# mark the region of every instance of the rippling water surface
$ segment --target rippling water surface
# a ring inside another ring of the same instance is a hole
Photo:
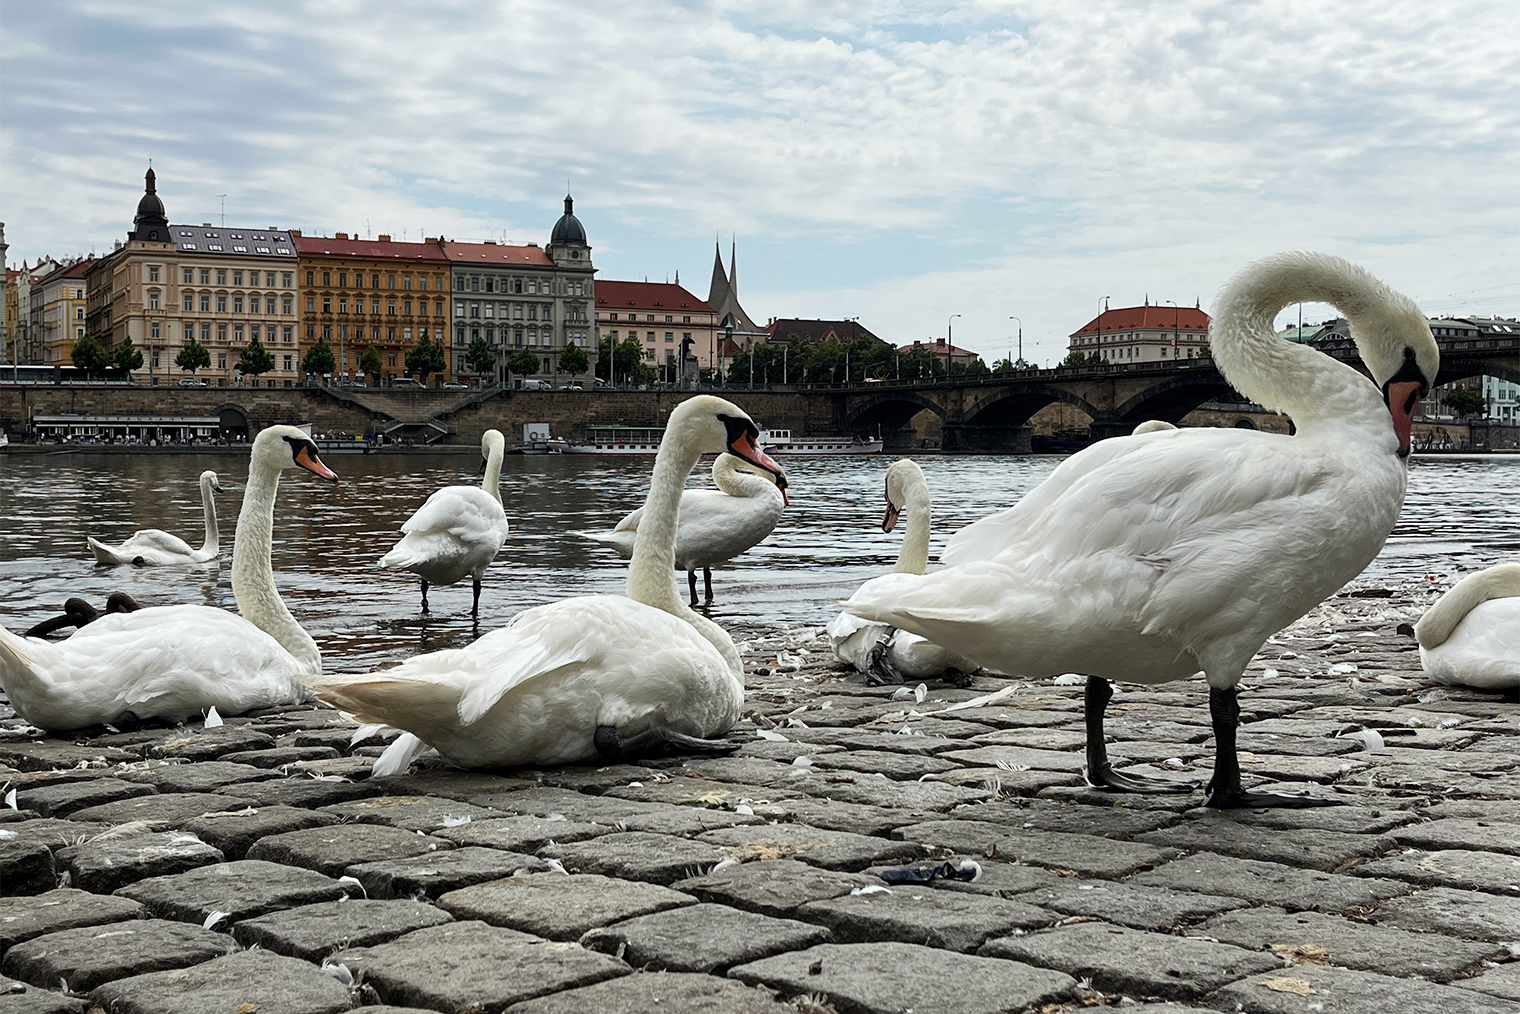
[[[65,454],[0,456],[0,620],[14,631],[55,612],[70,594],[100,605],[111,590],[125,589],[147,605],[194,601],[232,608],[230,546],[247,460],[231,456]],[[421,617],[416,582],[409,576],[380,571],[375,563],[399,536],[399,526],[429,494],[441,485],[478,482],[478,457],[337,454],[325,460],[343,479],[336,487],[298,470],[285,472],[276,509],[274,559],[277,582],[292,610],[323,648],[326,668],[350,671],[469,641],[477,632],[469,620],[469,584],[431,590],[432,615]],[[791,507],[769,540],[714,575],[716,600],[711,614],[737,633],[775,626],[823,623],[859,583],[892,567],[901,535],[880,532],[886,457],[789,458]],[[494,629],[523,608],[570,595],[621,591],[627,565],[610,551],[576,534],[609,527],[643,500],[652,457],[508,456],[500,487],[513,531],[486,580],[479,631]],[[1413,459],[1409,495],[1398,527],[1367,575],[1390,580],[1520,559],[1520,457],[1426,456]],[[950,457],[920,459],[935,495],[935,556],[950,532],[1014,501],[1045,478],[1062,458],[1051,456]],[[224,493],[217,499],[223,534],[222,564],[169,568],[99,567],[84,544],[87,533],[114,545],[142,527],[162,527],[199,546],[202,529],[196,477],[205,467],[219,470]],[[692,482],[707,484],[705,461]]]

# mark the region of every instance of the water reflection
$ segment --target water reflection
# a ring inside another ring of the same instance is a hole
[[[643,499],[652,458],[507,457],[501,488],[513,532],[487,576],[478,629],[471,621],[469,584],[431,590],[432,615],[422,616],[415,578],[379,570],[377,561],[399,536],[399,525],[434,489],[450,483],[478,483],[478,458],[464,456],[333,456],[327,462],[344,480],[336,487],[299,472],[285,473],[277,503],[274,537],[275,577],[292,610],[322,646],[329,669],[356,670],[469,641],[526,607],[570,595],[622,591],[626,563],[577,533],[610,527]],[[246,459],[220,456],[121,456],[63,454],[0,458],[0,620],[19,630],[56,611],[66,597],[79,594],[99,606],[110,591],[122,588],[147,605],[194,601],[231,608],[230,539],[242,493]],[[901,537],[879,531],[885,458],[795,458],[788,463],[791,505],[772,538],[714,575],[714,617],[739,635],[780,625],[823,623],[860,582],[893,566]],[[1368,575],[1392,579],[1487,565],[1520,556],[1520,457],[1423,456],[1412,459],[1410,491],[1399,526]],[[1013,502],[1044,479],[1061,459],[1056,457],[928,457],[920,459],[935,498],[935,555],[949,532]],[[202,526],[196,478],[204,467],[219,471],[224,491],[217,504],[226,546],[220,564],[169,568],[97,567],[84,543],[87,534],[115,544],[143,526],[165,528],[198,545]],[[698,467],[692,484],[707,484],[706,468]]]

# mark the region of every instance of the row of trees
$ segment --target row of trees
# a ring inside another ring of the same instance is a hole
[[[986,374],[991,372],[980,358],[947,363],[944,356],[935,356],[929,346],[915,346],[907,352],[900,352],[890,344],[865,336],[850,341],[794,339],[784,344],[761,344],[733,359],[727,372],[727,382],[732,384],[748,383],[752,375],[755,382],[834,383],[872,379],[926,379],[945,376],[947,372],[952,376]]]

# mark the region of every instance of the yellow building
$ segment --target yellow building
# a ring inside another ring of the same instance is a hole
[[[86,258],[58,268],[31,284],[29,343],[29,362],[46,365],[71,365],[73,344],[86,333],[87,285],[86,275],[94,263],[93,258]]]

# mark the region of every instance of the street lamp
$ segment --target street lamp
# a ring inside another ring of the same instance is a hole
[[[1018,322],[1018,362],[1023,362],[1022,351],[1022,323],[1021,318],[1010,314],[1009,319],[1014,320]]]
[[[1177,359],[1179,351],[1179,335],[1180,309],[1174,300],[1166,300],[1164,301],[1174,306],[1174,334],[1172,350],[1173,354],[1173,362]]]
[[[953,319],[963,316],[960,313],[950,315],[947,321],[947,337],[946,341],[947,349],[947,369],[946,378],[948,383],[951,371],[953,348],[952,333]]]
[[[1101,297],[1103,307],[1096,321],[1096,325],[1095,329],[1097,338],[1098,349],[1096,354],[1102,359],[1101,332],[1101,318],[1108,310],[1109,294]]]

